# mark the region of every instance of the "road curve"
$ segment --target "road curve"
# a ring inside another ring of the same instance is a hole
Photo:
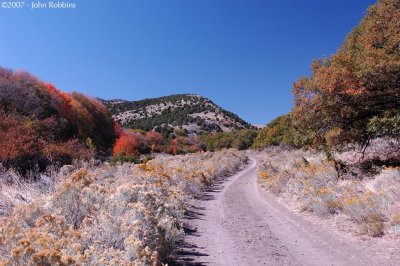
[[[251,158],[248,166],[242,171],[231,177],[221,180],[207,190],[188,212],[186,219],[187,223],[185,244],[178,251],[172,265],[390,265],[390,262],[377,259],[374,253],[350,239],[342,237],[325,227],[312,225],[299,215],[286,209],[267,193],[259,190],[257,184],[256,162]]]

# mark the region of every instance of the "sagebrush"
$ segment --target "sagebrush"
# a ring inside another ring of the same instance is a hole
[[[247,160],[245,155],[233,150],[226,150],[219,152],[180,156],[160,156],[144,164],[126,164],[115,166],[107,164],[100,167],[88,168],[81,168],[56,185],[56,189],[45,196],[37,198],[30,203],[17,206],[12,213],[1,219],[0,234],[0,257],[4,265],[159,265],[163,263],[174,250],[177,244],[184,236],[182,221],[185,209],[193,196],[200,192],[205,185],[211,184],[216,177],[230,174],[238,170]]]

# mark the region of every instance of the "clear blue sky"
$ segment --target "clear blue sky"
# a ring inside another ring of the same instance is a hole
[[[106,99],[121,98],[132,100],[181,93],[197,93],[209,98],[218,104],[254,124],[263,124],[277,116],[290,111],[292,103],[291,84],[299,77],[310,73],[310,64],[313,59],[334,53],[352,28],[358,24],[368,6],[376,2],[371,0],[290,0],[119,0],[115,1],[95,0],[77,0],[77,8],[72,10],[0,10],[0,66],[16,69],[24,69],[66,91],[79,91]]]

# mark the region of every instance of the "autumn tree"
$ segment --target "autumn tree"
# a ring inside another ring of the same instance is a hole
[[[150,131],[146,133],[146,140],[151,149],[152,152],[160,152],[163,150],[164,142],[164,137],[159,133],[155,131]]]
[[[92,98],[86,96],[80,93],[75,92],[71,94],[72,98],[72,107],[73,113],[76,117],[73,119],[71,119],[73,124],[74,122],[78,128],[81,138],[85,139],[89,138],[93,139],[95,145],[102,149],[106,149],[111,148],[114,143],[116,136],[115,128],[115,124],[110,114],[104,105],[98,101]]]
[[[71,164],[74,159],[88,159],[92,157],[91,152],[86,149],[85,146],[76,139],[71,139],[67,141],[56,141],[55,134],[51,129],[57,125],[55,118],[49,118],[44,120],[24,118],[8,114],[0,110],[0,162],[7,168],[11,167],[19,171],[24,174],[30,171],[41,171],[45,169],[47,165],[52,164],[56,166],[64,164]]]
[[[4,68],[0,68],[0,109],[7,113],[11,113],[26,116],[33,116],[41,119],[49,117],[57,114],[57,110],[51,104],[52,99],[44,85],[38,79],[26,72],[20,71],[12,71]]]
[[[17,163],[20,164],[26,162],[30,167],[29,158],[37,157],[40,152],[42,141],[37,135],[33,128],[29,126],[29,120],[23,121],[19,120],[17,117],[10,115],[5,114],[5,112],[0,110],[0,161],[6,166],[12,166]]]
[[[400,2],[396,0],[379,0],[377,4],[371,6],[359,25],[347,37],[345,41],[336,54],[329,58],[317,60],[312,64],[312,76],[299,79],[294,85],[295,104],[293,112],[294,119],[293,123],[309,138],[309,142],[317,146],[337,148],[339,144],[343,145],[350,142],[357,143],[365,147],[372,138],[387,136],[399,139],[400,133]]]
[[[174,155],[191,153],[200,152],[201,148],[198,142],[196,139],[188,137],[178,136],[170,141],[169,145],[166,147],[165,152]]]
[[[139,150],[140,146],[137,137],[134,133],[124,133],[117,139],[113,148],[113,155],[116,156],[120,156],[120,155],[129,157],[134,155],[138,155],[140,154]]]
[[[267,146],[271,146],[280,145],[284,144],[289,145],[293,144],[291,133],[292,121],[289,114],[278,117],[267,124],[264,128],[260,129],[258,134],[254,142],[253,147],[259,149],[265,148]]]

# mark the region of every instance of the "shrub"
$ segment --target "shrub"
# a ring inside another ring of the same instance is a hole
[[[85,160],[87,161],[93,158],[93,152],[84,145],[77,139],[71,139],[66,142],[48,143],[44,148],[44,153],[49,160],[53,163],[59,164],[58,166],[71,164],[75,160]]]
[[[383,195],[380,193],[374,193],[370,191],[363,193],[359,193],[355,192],[351,193],[345,191],[340,197],[342,207],[344,212],[358,225],[359,233],[363,234],[367,234],[374,237],[382,236],[384,233],[384,216],[382,212],[385,204]]]
[[[400,196],[398,188],[398,183],[400,179],[400,170],[396,168],[385,168],[379,173],[373,177],[359,176],[351,172],[344,174],[339,178],[334,162],[325,159],[323,154],[315,151],[285,150],[279,147],[266,149],[262,154],[262,158],[258,170],[259,176],[258,181],[261,186],[278,196],[284,198],[286,202],[297,207],[300,211],[307,211],[328,217],[340,213],[353,222],[358,233],[378,237],[391,232],[390,226],[396,227],[398,223],[399,203]]]
[[[75,92],[71,94],[72,98],[72,115],[76,117],[70,118],[72,123],[77,126],[80,137],[85,140],[89,137],[93,140],[96,146],[106,150],[112,147],[116,137],[115,124],[110,114],[104,105],[92,98],[87,97],[80,93]]]
[[[44,170],[47,165],[51,164],[59,166],[63,164],[71,164],[73,160],[88,160],[93,156],[80,141],[76,139],[72,139],[65,141],[57,141],[51,128],[57,126],[54,118],[50,118],[42,120],[23,118],[13,115],[8,115],[0,110],[0,145],[2,148],[0,152],[0,162],[7,168],[14,168],[24,173],[33,169],[40,171]]]
[[[11,265],[138,265],[162,265],[174,251],[178,242],[184,237],[182,220],[185,209],[195,194],[207,184],[211,184],[216,177],[236,172],[246,161],[246,157],[236,151],[226,150],[221,152],[179,156],[161,155],[157,158],[141,165],[127,164],[114,166],[107,164],[91,169],[81,169],[61,181],[49,194],[26,205],[19,206],[7,217],[1,218],[0,229],[0,264]]]
[[[201,149],[197,142],[194,138],[184,137],[175,137],[177,138],[171,140],[170,143],[165,150],[165,152],[171,154],[176,155],[180,154],[195,153],[201,151]]]
[[[114,156],[113,157],[111,161],[111,163],[115,164],[120,163],[133,163],[137,164],[141,162],[140,156],[135,154],[131,155],[125,155],[122,153],[121,153]]]
[[[290,129],[291,125],[291,121],[288,115],[284,115],[277,118],[273,120],[265,127],[260,130],[258,135],[253,145],[256,148],[261,149],[267,146],[277,146],[275,145],[285,144],[284,140],[286,141],[285,135]]]
[[[2,162],[4,166],[18,166],[19,163],[30,158],[37,158],[40,154],[42,138],[41,140],[32,126],[32,121],[27,119],[19,119],[15,116],[5,114],[4,112],[0,110],[0,162]]]
[[[396,210],[396,212],[391,213],[389,217],[390,219],[390,223],[392,226],[396,226],[400,225],[400,211],[398,210]]]
[[[114,156],[120,155],[125,156],[139,155],[140,154],[139,150],[140,146],[139,142],[135,133],[123,133],[117,140],[114,145],[113,152]]]
[[[164,137],[159,133],[155,131],[150,131],[146,133],[146,141],[151,148],[151,151],[154,152],[159,152],[163,151],[164,145],[165,144]]]
[[[373,237],[379,237],[383,236],[384,232],[384,221],[381,215],[377,214],[369,214],[369,215],[365,217],[361,217],[363,218],[362,220],[357,223],[359,223],[360,233],[362,234],[366,234]]]
[[[258,133],[254,130],[236,130],[238,131],[226,132],[220,132],[214,133],[204,134],[200,136],[200,141],[205,144],[205,149],[209,151],[215,151],[220,150],[226,148],[234,148],[240,150],[244,150],[250,148],[253,144],[253,142]]]

